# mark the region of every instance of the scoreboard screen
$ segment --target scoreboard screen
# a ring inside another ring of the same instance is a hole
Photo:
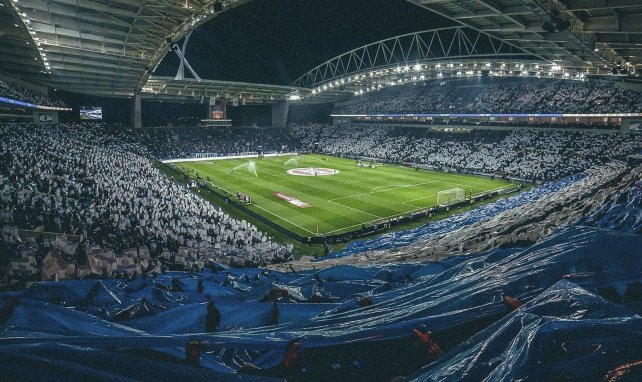
[[[102,120],[102,108],[100,107],[86,107],[84,106],[80,108],[80,119],[83,120]]]

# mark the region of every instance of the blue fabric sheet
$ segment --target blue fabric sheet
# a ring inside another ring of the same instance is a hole
[[[623,190],[608,203],[601,206],[593,213],[581,221],[581,224],[614,230],[635,233],[642,233],[642,181],[638,181],[636,184]]]
[[[551,328],[553,335],[570,327],[568,336],[591,327],[615,329],[606,336],[585,337],[609,350],[635,339],[640,332],[635,315],[642,313],[642,236],[587,227],[566,228],[535,245],[524,249],[509,249],[451,258],[439,263],[391,265],[360,268],[336,267],[317,272],[283,273],[254,270],[221,269],[198,274],[168,273],[153,279],[41,283],[24,292],[0,294],[0,307],[11,297],[21,298],[19,304],[0,326],[0,372],[13,376],[32,362],[36,371],[48,367],[71,368],[76,353],[88,349],[85,355],[95,361],[79,368],[79,375],[112,373],[123,354],[132,354],[154,365],[148,375],[161,375],[169,363],[182,362],[185,344],[195,336],[203,342],[201,365],[210,373],[235,376],[247,361],[259,368],[250,372],[265,378],[280,377],[290,380],[322,380],[387,381],[397,375],[412,375],[419,379],[434,373],[442,380],[497,375],[497,380],[555,378],[558,374],[541,374],[534,365],[544,360],[560,370],[570,370],[573,364],[557,360],[568,356],[562,350],[544,346],[546,340],[557,337],[542,332]],[[602,357],[578,376],[587,378],[608,372],[613,365],[630,362],[635,353],[609,351],[608,361]],[[208,292],[223,316],[217,333],[203,333]],[[429,353],[413,331],[429,332],[444,354],[440,359]],[[151,308],[144,314],[116,322],[117,313],[143,301]],[[298,338],[302,347],[295,362],[286,369],[283,362],[289,342]],[[281,291],[277,325],[270,325],[272,302],[267,298],[275,289]],[[121,370],[116,379],[136,376],[136,372]],[[167,290],[177,278],[183,291]],[[501,363],[507,352],[514,352],[511,363]],[[197,293],[198,278],[203,280],[204,292]],[[526,342],[525,335],[543,340]],[[493,341],[496,334],[506,341]],[[591,358],[575,357],[577,362]]]

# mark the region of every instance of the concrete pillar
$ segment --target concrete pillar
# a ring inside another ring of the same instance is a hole
[[[347,125],[349,128],[350,126],[352,121],[351,118],[341,117],[332,117],[333,125],[334,126],[343,125]]]
[[[352,119],[347,117],[332,117],[333,119],[333,126],[338,126],[340,125],[349,128],[352,126]]]
[[[272,105],[272,127],[285,128],[287,124],[289,108],[289,101],[284,101]]]
[[[136,92],[133,98],[132,115],[132,120],[131,124],[132,128],[137,129],[142,127],[141,108],[141,98],[140,93]]]
[[[638,117],[631,117],[627,118],[622,118],[620,129],[620,133],[624,134],[627,133],[631,132],[633,128],[635,133],[640,131],[640,125],[642,125],[642,118]]]
[[[621,134],[625,134],[630,132],[630,128],[631,120],[623,118],[621,122],[620,131]]]
[[[211,111],[212,107],[215,103],[215,97],[206,97],[204,102],[205,106],[205,111],[203,119],[211,119],[212,115]]]

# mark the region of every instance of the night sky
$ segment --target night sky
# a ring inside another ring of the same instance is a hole
[[[323,62],[347,51],[372,42],[402,34],[452,25],[452,22],[403,0],[253,0],[248,4],[224,13],[202,26],[193,33],[187,49],[187,60],[202,78],[211,79],[288,85],[304,73]],[[178,58],[174,52],[169,52],[154,74],[160,76],[175,76],[178,66]],[[186,76],[191,77],[186,69]]]

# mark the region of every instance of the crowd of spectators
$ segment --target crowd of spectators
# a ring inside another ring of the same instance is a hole
[[[155,156],[162,159],[190,158],[207,154],[212,157],[218,156],[235,155],[246,153],[262,153],[285,152],[297,150],[299,146],[296,140],[292,138],[286,129],[270,128],[236,127],[215,127],[213,128],[151,128],[143,129],[140,133],[143,144],[148,147]]]
[[[424,128],[396,127],[385,125],[353,125],[349,127],[312,124],[293,127],[294,134],[300,139],[304,150],[314,150],[330,154],[355,157],[367,157],[389,162],[431,167],[449,171],[474,172],[541,181],[556,179],[583,171],[591,167],[616,159],[622,160],[642,146],[642,135],[572,130],[567,131],[519,130],[472,130],[457,132],[443,132]]]
[[[80,237],[81,247],[90,248],[95,245],[111,248],[117,251],[146,244],[153,253],[195,251],[212,259],[236,257],[256,265],[284,258],[289,250],[278,245],[252,225],[232,218],[200,197],[183,185],[172,180],[158,169],[154,160],[147,156],[147,149],[123,130],[111,130],[101,124],[62,124],[42,126],[28,124],[0,125],[0,224],[27,230],[72,234]]]
[[[66,107],[66,103],[48,96],[42,93],[29,89],[4,81],[0,80],[0,97],[2,97],[33,104],[41,106],[47,106]]]
[[[356,99],[335,105],[334,112],[346,114],[370,114],[465,113],[619,113],[642,112],[642,93],[615,87],[612,82],[595,80],[587,81],[576,81],[556,79],[514,78],[490,78],[467,79],[438,82],[429,82],[392,87],[361,96]]]
[[[446,131],[427,128],[384,125],[329,125],[323,124],[293,125],[288,129],[226,128],[160,128],[131,132],[117,125],[95,124],[0,124],[0,226],[35,232],[75,235],[87,254],[97,247],[113,249],[117,254],[142,245],[149,249],[152,257],[189,259],[191,255],[232,264],[257,265],[290,260],[292,247],[282,247],[247,222],[234,219],[201,198],[187,186],[171,179],[158,169],[156,159],[188,157],[201,153],[224,156],[252,152],[292,151],[319,152],[342,156],[371,158],[380,161],[450,171],[480,173],[539,181],[551,180],[578,173],[613,160],[620,160],[642,148],[642,135],[598,131],[526,129],[501,130],[473,129]]]

